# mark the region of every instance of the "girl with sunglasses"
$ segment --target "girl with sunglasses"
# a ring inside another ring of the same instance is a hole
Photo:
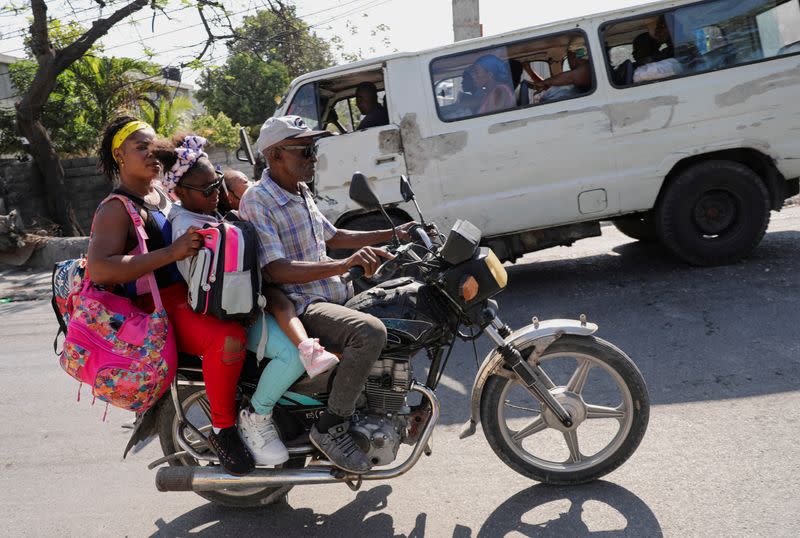
[[[277,288],[267,286],[265,294],[270,315],[264,314],[268,333],[265,355],[271,359],[262,374],[248,409],[242,409],[239,414],[239,434],[258,465],[278,465],[288,461],[289,455],[272,422],[272,409],[279,398],[306,370],[313,376],[332,367],[339,361],[334,355],[326,351],[316,340],[309,337],[296,314],[293,303]],[[170,214],[173,237],[177,238],[193,227],[199,228],[206,224],[217,224],[223,219],[217,211],[223,174],[214,169],[203,149],[207,139],[193,135],[180,135],[172,141],[159,140],[152,144],[152,152],[166,170],[162,182],[164,188],[178,198],[180,205],[175,205]],[[248,331],[247,346],[252,352],[257,350],[264,324],[257,320]],[[187,258],[178,262],[177,266],[184,279],[188,278],[192,258]]]
[[[94,217],[87,258],[88,271],[95,284],[118,287],[119,292],[130,297],[144,310],[153,310],[152,295],[144,293],[143,276],[154,271],[163,304],[169,317],[179,351],[202,357],[202,366],[211,413],[213,431],[209,435],[209,441],[224,468],[231,474],[241,475],[250,472],[254,466],[252,457],[243,444],[235,428],[237,383],[244,362],[246,337],[244,328],[236,322],[227,322],[196,313],[187,305],[187,287],[175,265],[196,256],[202,240],[195,227],[188,227],[179,234],[174,234],[168,216],[175,207],[156,181],[165,167],[151,149],[156,134],[149,125],[132,117],[124,116],[114,120],[104,129],[99,152],[99,166],[109,180],[118,185],[114,192],[128,197],[136,206],[145,224],[148,252],[144,254],[136,253],[137,240],[131,219],[120,200],[112,199],[100,206]],[[181,192],[203,197],[208,175],[215,172],[206,159],[193,161],[191,165],[184,164],[180,173],[184,183]],[[175,177],[171,164],[165,169]]]

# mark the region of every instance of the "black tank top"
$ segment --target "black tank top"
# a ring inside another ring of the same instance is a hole
[[[145,242],[149,252],[169,246],[172,241],[172,231],[171,224],[162,210],[146,203],[142,198],[118,188],[112,192],[127,197],[146,211],[147,217],[144,222],[145,231],[148,237]],[[175,263],[171,263],[154,271],[157,284],[160,289],[183,280]],[[129,282],[124,285],[126,296],[135,297],[143,292],[142,285],[137,286],[136,282]],[[166,196],[162,192],[160,196]]]

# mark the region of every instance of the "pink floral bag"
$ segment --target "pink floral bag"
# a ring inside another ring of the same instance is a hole
[[[177,350],[166,312],[163,306],[153,272],[145,276],[150,289],[155,307],[153,313],[147,313],[138,308],[131,300],[97,287],[86,277],[81,286],[68,297],[69,324],[60,359],[60,365],[72,377],[91,386],[94,396],[114,406],[137,412],[143,412],[157,402],[172,381],[177,367]],[[116,198],[123,202],[133,222],[139,244],[138,252],[147,253],[146,234],[142,220],[134,205],[127,197],[113,194],[101,203]]]

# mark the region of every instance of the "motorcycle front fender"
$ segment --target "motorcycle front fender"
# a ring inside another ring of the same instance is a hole
[[[582,335],[587,336],[595,333],[598,329],[597,324],[577,320],[563,319],[551,319],[528,325],[515,331],[505,339],[506,344],[511,344],[520,349],[526,348],[533,344],[540,353],[564,334]],[[516,376],[513,372],[502,369],[503,359],[498,351],[495,349],[489,352],[478,370],[472,389],[471,404],[471,417],[463,426],[459,436],[462,439],[473,435],[480,420],[480,403],[483,389],[490,376],[495,375]]]

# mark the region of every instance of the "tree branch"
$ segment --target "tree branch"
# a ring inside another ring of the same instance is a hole
[[[80,57],[100,38],[105,35],[114,24],[145,7],[148,3],[148,0],[134,0],[133,2],[119,9],[106,18],[102,18],[97,20],[92,23],[92,27],[84,34],[74,42],[56,54],[55,63],[59,73]]]
[[[44,63],[51,62],[55,54],[53,47],[49,41],[47,23],[47,6],[43,0],[33,0],[31,3],[33,18],[33,22],[30,28],[31,38],[31,48],[32,52],[40,66]]]

